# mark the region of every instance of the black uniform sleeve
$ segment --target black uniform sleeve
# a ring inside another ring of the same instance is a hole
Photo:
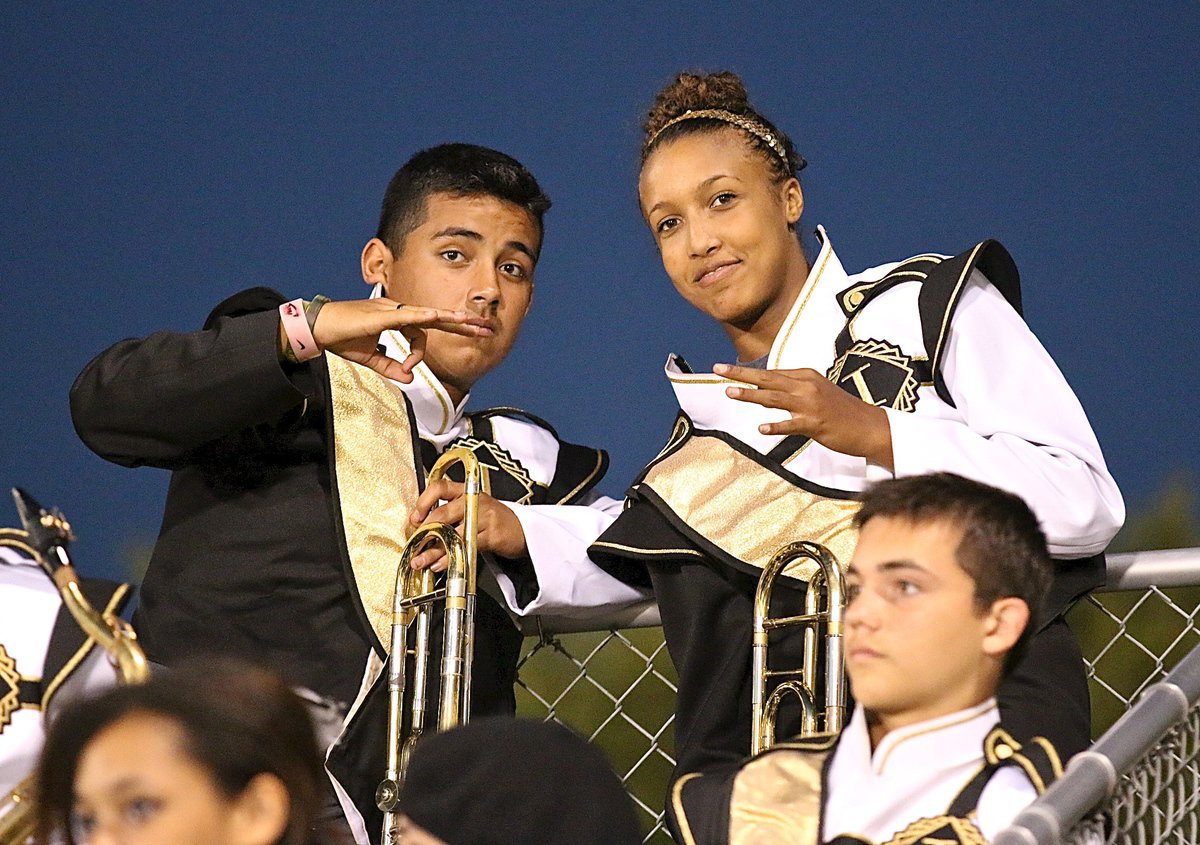
[[[318,381],[308,377],[306,364],[288,373],[278,354],[278,313],[274,310],[246,310],[247,303],[256,308],[284,301],[276,292],[257,289],[240,295],[218,306],[201,331],[187,333],[159,332],[145,338],[120,341],[92,360],[78,376],[70,391],[72,420],[82,441],[100,456],[124,466],[150,465],[172,469],[185,462],[188,455],[207,444],[259,426],[274,424],[305,401],[308,386]]]

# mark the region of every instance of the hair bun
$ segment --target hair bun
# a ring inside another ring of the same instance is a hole
[[[738,114],[753,113],[745,86],[738,75],[730,71],[723,71],[715,73],[700,75],[685,72],[678,74],[674,80],[660,91],[648,113],[643,128],[647,138],[651,137],[672,119],[690,110],[721,109]]]

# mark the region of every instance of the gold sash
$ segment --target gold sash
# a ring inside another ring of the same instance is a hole
[[[362,605],[377,637],[387,647],[390,636],[396,574],[403,545],[409,533],[408,518],[419,496],[418,475],[421,471],[414,458],[415,442],[403,393],[393,383],[369,369],[332,354],[326,354],[333,422],[334,484],[340,519],[355,584]]]
[[[834,743],[832,737],[802,748],[776,748],[752,760],[741,769],[735,778],[731,795],[729,845],[754,845],[767,842],[779,845],[819,845],[822,796],[821,769]]]
[[[799,540],[809,540],[827,547],[844,568],[848,564],[858,537],[851,521],[860,506],[856,500],[827,498],[798,487],[716,437],[692,434],[683,444],[649,469],[639,486],[647,486],[674,514],[694,531],[732,557],[761,569],[776,551],[788,543]],[[817,567],[811,560],[798,561],[783,572],[787,576],[807,582]]]

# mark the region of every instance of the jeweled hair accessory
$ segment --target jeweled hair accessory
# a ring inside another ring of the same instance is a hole
[[[648,150],[667,129],[684,121],[705,118],[718,120],[735,126],[757,137],[775,152],[788,169],[791,165],[781,139],[763,124],[750,118],[722,109],[700,109],[698,110],[688,110],[666,122],[649,140],[644,147]],[[797,171],[805,167],[806,161],[798,155],[795,168]]]

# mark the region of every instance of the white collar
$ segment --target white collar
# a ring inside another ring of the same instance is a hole
[[[798,366],[797,361],[821,360],[821,351],[832,354],[834,341],[843,321],[837,302],[837,294],[849,285],[849,277],[834,250],[824,227],[817,225],[817,234],[822,246],[812,264],[807,278],[773,341],[768,357],[767,369],[785,369]],[[807,324],[801,329],[802,322]]]
[[[463,413],[469,398],[468,393],[456,406],[445,387],[423,360],[413,370],[413,381],[407,384],[393,381],[404,393],[412,407],[417,421],[420,437],[432,442],[440,449],[462,434],[464,429]],[[400,331],[386,330],[380,337],[379,342],[385,347],[387,354],[395,360],[402,361],[407,357],[411,350],[408,340]],[[382,297],[382,286],[378,284],[372,290],[370,298]]]
[[[810,366],[815,362],[834,362],[836,337],[845,321],[837,302],[837,294],[849,285],[849,279],[823,227],[817,226],[822,246],[798,295],[774,340],[768,358],[768,369],[779,369]],[[664,367],[681,407],[699,428],[724,430],[765,455],[784,438],[779,435],[762,435],[757,428],[763,423],[784,421],[790,416],[787,411],[750,405],[726,396],[725,389],[738,383],[710,372],[684,373],[680,367],[678,357],[671,354]]]
[[[936,748],[936,758],[943,767],[977,760],[983,755],[983,743],[988,733],[998,722],[998,705],[993,697],[975,706],[890,731],[872,752],[865,712],[861,706],[857,706],[839,742],[838,754],[848,754],[864,768],[869,765],[873,775],[883,776],[889,773],[911,771],[916,767],[927,766],[932,748]]]

